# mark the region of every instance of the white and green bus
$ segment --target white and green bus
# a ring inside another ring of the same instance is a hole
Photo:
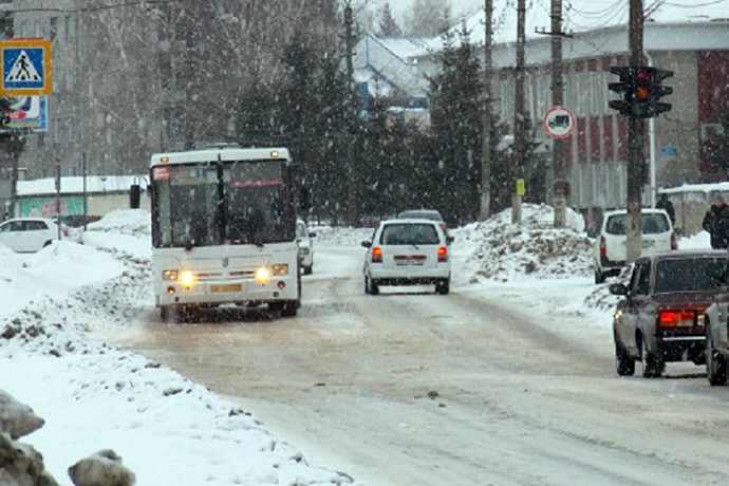
[[[301,301],[301,286],[296,235],[296,208],[293,186],[292,161],[286,148],[264,148],[248,149],[222,148],[156,154],[152,156],[150,172],[152,205],[153,272],[156,304],[165,320],[172,309],[183,312],[191,308],[214,307],[226,304],[248,305],[267,304],[270,309],[284,316],[295,316]]]

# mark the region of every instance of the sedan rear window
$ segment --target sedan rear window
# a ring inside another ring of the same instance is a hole
[[[663,214],[643,214],[641,218],[642,234],[658,234],[667,232],[671,229],[667,217]],[[627,214],[617,214],[609,217],[606,226],[606,233],[613,235],[627,235],[628,227],[628,219]]]
[[[656,269],[655,293],[692,292],[710,290],[716,287],[711,277],[724,274],[727,264],[727,260],[723,258],[702,258],[700,259],[671,259],[658,262]]]
[[[384,227],[380,241],[381,245],[437,245],[439,242],[439,237],[435,226],[431,224],[389,224]]]

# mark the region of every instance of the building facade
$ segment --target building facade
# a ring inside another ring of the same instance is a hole
[[[721,128],[718,124],[721,116],[729,112],[729,22],[725,20],[680,23],[645,23],[645,64],[673,71],[676,75],[663,83],[674,88],[674,93],[664,99],[673,105],[672,111],[656,118],[653,145],[646,141],[647,160],[652,149],[656,160],[657,187],[664,187],[719,179],[726,180],[727,176],[708,167],[704,148],[707,141]],[[563,40],[565,105],[576,113],[578,119],[577,130],[567,142],[564,156],[570,169],[571,205],[582,209],[623,207],[626,201],[627,179],[627,120],[608,107],[608,102],[615,97],[606,86],[618,79],[607,70],[612,66],[628,66],[628,26],[616,26],[579,33]],[[532,38],[527,41],[526,52],[527,69],[526,84],[526,100],[529,117],[538,128],[551,104],[551,41],[547,38]],[[494,67],[497,71],[493,84],[497,112],[503,122],[511,126],[514,119],[514,68],[516,56],[515,43],[503,43],[494,45],[493,54]],[[426,52],[418,60],[417,65],[423,77],[433,76],[439,69],[437,53]],[[545,144],[551,143],[539,128],[536,137]]]

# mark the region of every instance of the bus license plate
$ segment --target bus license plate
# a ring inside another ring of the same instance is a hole
[[[223,293],[238,292],[242,292],[242,284],[229,284],[225,285],[211,285],[211,293]]]

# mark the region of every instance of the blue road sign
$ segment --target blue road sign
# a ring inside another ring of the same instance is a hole
[[[50,42],[42,39],[13,39],[0,42],[0,55],[3,71],[0,83],[0,91],[3,96],[22,96],[47,95],[51,93],[51,61]]]

